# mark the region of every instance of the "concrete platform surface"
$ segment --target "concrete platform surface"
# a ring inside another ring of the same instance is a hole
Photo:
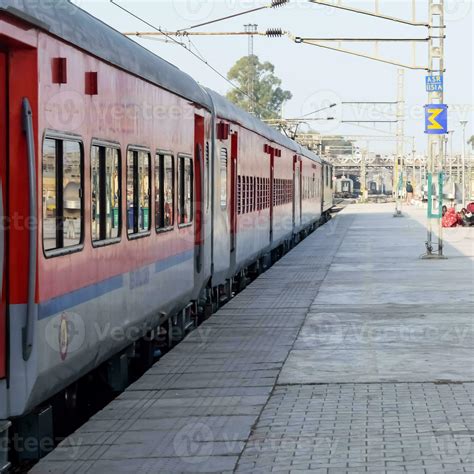
[[[387,204],[350,205],[328,224],[320,228],[182,342],[121,395],[65,441],[33,469],[33,473],[101,473],[232,472],[399,473],[443,473],[474,472],[474,368],[473,337],[474,229],[449,229],[445,232],[447,260],[420,260],[426,237],[425,211],[406,207],[403,218],[393,218],[393,205]]]

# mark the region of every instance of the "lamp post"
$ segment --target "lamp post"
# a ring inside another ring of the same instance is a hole
[[[449,130],[448,133],[448,140],[450,137],[450,150],[449,157],[450,155],[449,162],[449,174],[450,182],[452,181],[453,177],[453,171],[452,167],[454,159],[453,152],[453,137],[455,130]],[[447,152],[445,156],[448,156]]]
[[[468,121],[464,120],[465,121],[460,121],[460,125],[462,126],[462,133],[463,131],[462,139],[463,143],[462,152],[462,180],[461,178],[462,186],[462,206],[464,209],[465,205],[466,192],[465,171],[466,149],[466,135],[465,137],[466,128]]]

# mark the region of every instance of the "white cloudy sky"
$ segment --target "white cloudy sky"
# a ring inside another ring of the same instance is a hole
[[[293,92],[293,99],[284,106],[285,117],[297,117],[330,102],[364,101],[396,101],[397,67],[293,42],[286,38],[274,39],[256,37],[255,42],[255,54],[275,65],[277,74],[283,81],[283,87]],[[385,37],[426,38],[427,28],[408,26],[313,4],[305,0],[292,0],[289,5],[276,9],[268,9],[201,28],[202,31],[242,31],[244,23],[256,23],[261,31],[277,26],[298,36],[315,37]],[[446,0],[446,88],[445,101],[450,107],[450,129],[454,130],[454,148],[460,150],[462,141],[459,120],[470,120],[467,133],[470,137],[473,129],[473,8],[471,0]],[[116,1],[153,24],[170,31],[266,4],[271,1],[249,0],[118,0]],[[139,38],[140,43],[193,76],[200,82],[224,94],[231,86],[180,46]],[[428,98],[424,88],[424,71],[405,70],[406,117],[406,135],[415,136],[418,151],[423,151],[426,146],[422,108]],[[194,44],[209,63],[225,74],[236,60],[247,53],[247,39],[243,37],[193,37]],[[374,130],[340,123],[340,120],[383,118],[390,119],[394,112],[393,108],[367,111],[347,105],[330,110],[327,114],[335,117],[336,121],[315,123],[313,127],[325,133],[374,135]],[[122,11],[107,0],[76,0],[80,6],[120,31],[146,31],[151,29]],[[379,0],[381,13],[411,19],[412,0]],[[406,63],[412,63],[411,45],[397,45],[380,45],[380,55]],[[428,14],[428,0],[416,0],[417,21],[426,21]],[[342,0],[342,4],[373,10],[376,1]],[[423,43],[417,46],[417,63],[427,65],[427,46]],[[371,143],[371,149],[389,152],[395,148],[395,142]],[[387,133],[395,133],[395,125],[377,124],[377,128]],[[347,45],[367,53],[373,52],[373,46]]]

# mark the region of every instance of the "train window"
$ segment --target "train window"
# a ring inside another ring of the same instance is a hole
[[[252,179],[249,175],[249,177],[247,177],[247,211],[248,213],[252,212],[252,203],[251,199],[252,193]]]
[[[118,148],[110,146],[93,145],[91,149],[91,207],[92,241],[95,242],[116,239],[120,236],[120,153]]]
[[[174,160],[173,156],[166,154],[157,154],[155,157],[155,220],[156,230],[162,230],[171,229],[174,225]]]
[[[220,171],[221,183],[220,181],[221,197],[220,199],[221,203],[221,208],[224,209],[227,207],[227,175],[228,157],[228,153],[226,148],[221,148],[220,167]]]
[[[210,198],[211,194],[210,187],[211,180],[210,165],[210,149],[209,142],[206,142],[205,154],[206,170],[206,201],[207,209],[209,209],[210,205]]]
[[[251,178],[249,177],[247,177],[246,199],[247,207],[247,213],[250,213],[251,211]]]
[[[241,214],[242,212],[242,187],[242,177],[239,175],[238,174],[237,181],[237,210],[238,214]]]
[[[252,201],[252,177],[249,176],[248,179],[248,212],[251,213],[253,204]]]
[[[251,205],[251,212],[254,212],[255,210],[255,177],[252,176],[250,179],[251,179],[251,199],[250,197]]]
[[[151,198],[150,187],[151,179],[150,175],[151,167],[151,157],[148,151],[132,149],[128,151],[127,164],[127,230],[129,235],[137,235],[147,233],[150,229],[150,210]]]
[[[253,209],[254,212],[257,211],[257,179],[255,176],[252,178],[253,182],[253,191],[252,195]]]
[[[262,193],[260,187],[261,185],[260,178],[257,177],[257,211],[260,211],[261,207],[260,206],[260,200],[262,196]]]
[[[193,219],[193,162],[191,158],[181,156],[179,157],[178,180],[178,194],[179,212],[178,216],[180,225],[190,224]]]
[[[82,188],[83,166],[83,151],[82,144],[78,141],[49,138],[45,138],[43,146],[43,167],[42,171],[43,181],[42,187],[43,195],[43,244],[45,252],[51,255],[53,251],[77,247],[83,242],[83,197]]]
[[[268,208],[269,206],[270,193],[269,178],[264,178],[264,208]]]

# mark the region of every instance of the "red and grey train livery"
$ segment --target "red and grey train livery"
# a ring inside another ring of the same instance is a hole
[[[300,236],[324,220],[332,206],[332,170],[317,156],[241,110],[216,93],[201,87],[194,79],[111,28],[68,1],[1,0],[0,5],[0,176],[1,180],[0,207],[4,223],[0,235],[1,301],[0,310],[0,421],[22,416],[122,351],[150,330],[175,321],[197,301],[211,301],[249,268],[297,242]]]

